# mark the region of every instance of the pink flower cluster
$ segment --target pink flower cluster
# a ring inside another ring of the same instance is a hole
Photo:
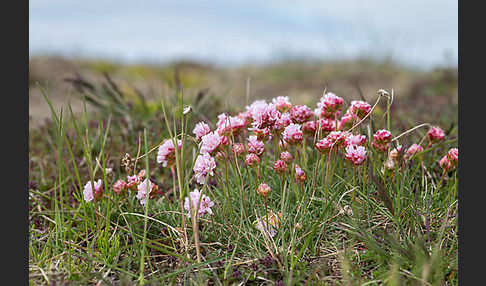
[[[449,149],[448,153],[439,160],[439,165],[443,170],[448,171],[458,166],[458,148],[452,148],[450,149]]]
[[[145,205],[147,200],[147,196],[149,199],[153,199],[156,197],[158,190],[158,186],[152,182],[147,178],[146,179],[139,184],[138,184],[137,188],[138,192],[136,196],[137,200],[138,198],[140,202],[140,204]]]
[[[201,197],[201,192],[197,189],[189,193],[189,197],[185,197],[184,209],[188,211],[187,215],[190,219],[191,213],[195,213],[197,210],[197,217],[201,217],[207,213],[211,215],[213,214],[211,209],[215,204],[207,195],[203,194]]]
[[[87,203],[94,200],[98,201],[103,197],[102,181],[103,180],[99,179],[98,180],[94,182],[90,181],[86,183],[83,189],[83,193],[84,199]],[[94,185],[94,189],[93,191],[93,187]]]
[[[196,160],[193,169],[195,173],[195,178],[197,183],[202,184],[204,184],[208,175],[213,176],[213,171],[216,167],[216,163],[214,159],[208,154],[210,153],[205,153],[199,155]]]
[[[176,153],[174,145],[172,140],[168,139],[158,148],[157,161],[158,163],[162,163],[163,167],[169,166],[174,164],[176,160]],[[176,140],[178,146],[178,150],[180,151],[182,146],[182,141],[179,139]]]
[[[445,134],[443,130],[439,127],[431,127],[428,132],[427,135],[430,142],[431,143],[437,143],[441,141],[445,138]]]
[[[392,136],[391,132],[385,129],[379,129],[373,136],[372,147],[376,149],[376,150],[380,152],[385,153],[388,151],[392,137]]]
[[[342,98],[331,92],[328,92],[321,97],[320,101],[317,105],[317,108],[314,113],[317,117],[321,118],[325,117],[328,118],[333,118],[339,114],[338,112],[341,110],[344,102],[343,98]]]
[[[303,139],[303,133],[301,130],[301,125],[292,123],[286,127],[285,128],[283,134],[283,140],[289,144],[294,145],[300,144]]]

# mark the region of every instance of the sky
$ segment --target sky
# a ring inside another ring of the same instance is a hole
[[[137,1],[113,0],[96,1],[90,0],[29,0],[29,55],[52,54],[70,57],[91,57],[131,63],[164,63],[180,60],[193,60],[219,65],[264,64],[286,59],[344,60],[359,57],[391,60],[410,67],[422,69],[458,65],[458,0],[336,0],[332,1],[306,0],[297,1],[283,0],[141,0]]]

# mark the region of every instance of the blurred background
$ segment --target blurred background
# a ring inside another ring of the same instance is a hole
[[[246,103],[247,84],[251,82],[251,99],[270,98],[285,94],[297,103],[309,103],[313,107],[325,89],[350,100],[362,97],[375,100],[377,89],[395,90],[397,96],[415,99],[439,94],[447,98],[443,104],[457,103],[458,31],[458,4],[456,0],[402,1],[371,0],[365,1],[340,0],[336,1],[241,0],[229,1],[218,0],[138,1],[92,1],[30,0],[29,5],[29,109],[30,125],[35,125],[50,117],[36,82],[45,87],[57,108],[69,101],[74,105],[79,103],[81,91],[79,83],[81,79],[93,85],[105,81],[107,74],[126,93],[139,93],[149,99],[170,93],[183,83],[185,92],[190,96],[207,94],[220,99],[221,105]]]

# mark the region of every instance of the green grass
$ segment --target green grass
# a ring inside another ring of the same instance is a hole
[[[325,156],[314,148],[317,138],[305,137],[305,144],[287,148],[308,178],[301,184],[295,181],[293,172],[278,175],[272,169],[276,153],[283,150],[273,141],[268,141],[258,169],[251,168],[230,152],[231,142],[246,142],[251,130],[235,136],[216,158],[215,174],[202,185],[195,182],[193,167],[199,149],[191,131],[197,122],[208,119],[215,126],[218,114],[226,111],[234,117],[245,105],[224,106],[218,97],[173,89],[151,101],[141,96],[133,97],[108,78],[105,85],[93,84],[94,89],[84,92],[85,113],[81,116],[75,115],[70,105],[56,111],[43,86],[38,85],[52,114],[51,123],[29,130],[29,278],[31,284],[68,283],[72,284],[165,285],[169,284],[252,285],[270,284],[315,285],[337,284],[342,285],[423,285],[458,284],[457,233],[458,208],[457,167],[444,172],[437,163],[451,147],[457,147],[457,105],[446,105],[441,95],[458,87],[431,76],[417,97],[394,98],[394,102],[368,94],[370,104],[379,101],[372,113],[357,129],[360,134],[371,135],[378,129],[388,128],[396,138],[392,146],[419,143],[425,148],[427,144],[426,134],[430,125],[443,127],[447,137],[409,160],[399,160],[394,171],[383,168],[388,155],[378,153],[368,145],[373,139],[368,137],[367,158],[362,166],[354,167],[344,159],[343,150]],[[158,186],[160,193],[142,206],[137,199],[135,190],[119,196],[111,188],[117,180],[124,179],[145,169],[148,178]],[[214,201],[213,214],[190,219],[183,207],[185,197],[197,187]],[[163,141],[180,139],[184,142],[172,168],[156,163],[157,148]],[[255,226],[258,218],[267,219],[280,212],[280,225],[274,238],[265,237]],[[85,203],[83,185],[102,179],[103,198]],[[264,200],[255,191],[263,181],[271,187],[271,194]],[[127,152],[132,159],[133,169],[128,171],[121,162]],[[276,81],[293,76],[274,73],[262,80]],[[86,104],[97,104],[98,113],[87,113]],[[436,100],[435,109],[426,103]],[[192,112],[182,113],[190,104]],[[309,108],[314,109],[316,102],[309,102]],[[341,91],[327,89],[339,95]]]

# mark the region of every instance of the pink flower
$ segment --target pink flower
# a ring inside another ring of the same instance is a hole
[[[439,165],[442,169],[446,171],[450,169],[452,166],[449,160],[448,161],[448,156],[446,155],[442,157],[439,161]]]
[[[174,145],[172,139],[168,139],[158,148],[157,161],[158,163],[162,163],[163,167],[169,166],[174,164],[176,160],[176,154]],[[182,141],[179,139],[177,139],[178,150],[181,150],[182,145]]]
[[[261,183],[258,187],[256,191],[257,191],[258,195],[259,195],[265,198],[270,194],[271,190],[271,189],[269,185],[265,183]]]
[[[125,194],[127,190],[127,185],[126,181],[122,180],[117,180],[113,186],[113,188],[112,188],[114,193],[121,196]]]
[[[302,124],[302,129],[303,133],[310,135],[314,135],[317,129],[317,125],[318,125],[317,121],[307,121]]]
[[[222,144],[223,137],[221,136],[216,132],[211,132],[207,134],[203,136],[202,136],[200,144],[200,152],[201,154],[206,153],[208,153],[212,155],[215,155],[218,151],[219,146]]]
[[[283,151],[280,155],[280,159],[289,164],[290,163],[293,161],[293,158],[291,154],[287,151]]]
[[[272,127],[275,130],[279,132],[282,132],[286,126],[287,126],[292,122],[290,118],[290,114],[287,112],[279,115],[279,116]]]
[[[341,147],[344,143],[345,139],[347,138],[350,133],[346,131],[345,132],[341,131],[332,131],[325,137],[327,138],[332,142],[333,142],[335,148],[337,148]]]
[[[291,123],[291,124],[286,127],[285,128],[283,134],[283,138],[288,144],[295,145],[299,144],[303,139],[303,132],[299,129],[302,127],[298,124]]]
[[[257,140],[264,142],[272,138],[271,130],[270,127],[266,127],[262,129],[256,128],[252,128],[253,132],[253,136],[254,134],[257,138]]]
[[[192,132],[196,135],[196,139],[197,141],[201,140],[201,137],[211,132],[209,125],[204,122],[198,122]]]
[[[326,93],[322,98],[321,96],[320,102],[317,104],[318,110],[317,114],[319,118],[327,117],[328,118],[332,118],[336,116],[338,111],[341,110],[344,100],[340,97],[331,92]]]
[[[232,136],[230,135],[236,136],[240,134],[243,130],[245,126],[245,122],[242,118],[230,116],[225,116],[227,115],[223,113],[219,115],[218,116],[217,129],[218,134],[222,136]]]
[[[405,159],[409,159],[410,158],[417,153],[421,152],[425,149],[423,147],[414,143],[409,147],[404,156]]]
[[[383,129],[381,129],[376,132],[373,136],[374,139],[371,144],[373,148],[380,152],[386,153],[388,151],[392,136],[391,132],[387,130]]]
[[[288,96],[277,96],[277,97],[272,99],[273,104],[277,105],[276,106],[276,108],[279,112],[284,113],[292,108],[292,104],[290,103],[289,98]]]
[[[400,145],[395,148],[394,148],[390,151],[389,158],[393,160],[397,160],[399,157],[401,152],[406,152],[401,150],[404,148]]]
[[[447,157],[452,167],[454,167],[458,165],[458,149],[456,148],[452,148],[448,151],[447,156]]]
[[[333,147],[333,141],[326,137],[317,142],[316,145],[317,150],[321,152],[323,154],[329,154],[331,150]]]
[[[261,156],[265,150],[265,146],[263,142],[258,140],[257,137],[258,136],[252,135],[248,137],[248,152],[256,154],[257,156]]]
[[[431,127],[428,132],[427,134],[428,138],[431,143],[437,143],[441,141],[445,138],[445,134],[443,130],[439,127]]]
[[[361,135],[359,134],[355,135],[349,134],[345,139],[343,144],[346,147],[350,145],[365,146],[367,143],[367,139],[365,135]]]
[[[323,135],[327,135],[330,132],[335,130],[336,128],[336,122],[333,120],[326,118],[322,118],[317,121],[317,128],[321,130]]]
[[[133,191],[135,191],[136,190],[139,183],[144,179],[146,172],[145,170],[141,170],[138,174],[132,176],[128,175],[127,178],[127,188]]]
[[[349,129],[360,120],[356,114],[346,112],[344,116],[341,119],[340,123],[340,127],[344,129]]]
[[[301,183],[305,181],[306,179],[306,175],[304,171],[299,167],[301,166],[295,165],[295,173],[296,181]]]
[[[345,148],[346,151],[345,158],[348,161],[352,164],[356,166],[361,165],[364,161],[366,158],[366,152],[365,147],[361,146],[350,145]]]
[[[203,154],[198,156],[195,162],[193,170],[194,170],[195,174],[196,182],[203,185],[208,175],[213,176],[213,171],[216,166],[216,163],[214,159],[208,154],[210,153],[205,153]]]
[[[252,153],[250,153],[246,155],[245,160],[245,164],[249,166],[250,167],[256,167],[258,166],[260,162],[259,158],[256,154]]]
[[[276,173],[280,175],[284,174],[287,169],[287,165],[286,162],[280,159],[273,164],[273,168]]]
[[[388,151],[390,144],[391,143],[379,143],[375,140],[373,140],[371,144],[371,146],[375,149],[380,152],[385,153]]]
[[[149,198],[154,198],[157,192],[158,188],[157,186],[148,179],[146,179],[140,183],[137,187],[138,191],[136,198],[139,199],[140,203],[144,206],[146,204],[147,194]]]
[[[291,108],[289,112],[290,113],[290,117],[293,123],[299,124],[303,124],[305,122],[309,121],[313,115],[312,111],[308,106],[304,105],[296,105]]]
[[[100,178],[98,181],[94,182],[94,193],[93,190],[93,185],[91,181],[85,184],[84,188],[83,189],[83,193],[85,201],[88,202],[101,199],[102,195],[102,181]]]
[[[246,153],[245,147],[243,143],[235,143],[234,145],[233,143],[232,149],[231,149],[234,154],[239,157],[244,155],[245,151]]]
[[[378,130],[373,136],[374,140],[378,142],[376,143],[383,144],[390,143],[391,141],[392,136],[391,132],[385,129],[380,129],[382,130]]]
[[[193,190],[195,191],[189,193],[190,198],[186,196],[184,206],[185,210],[189,211],[187,215],[190,219],[191,215],[191,212],[195,212],[197,209],[197,217],[200,217],[207,213],[211,215],[213,214],[211,208],[215,205],[208,196],[204,194],[201,197],[201,194],[198,189]]]
[[[352,102],[351,100],[350,106],[348,109],[347,113],[358,115],[356,116],[361,119],[366,116],[370,111],[371,113],[371,105],[364,101],[358,100],[353,100]]]
[[[247,112],[249,113],[249,116],[251,119],[253,111],[256,106],[261,105],[265,105],[267,104],[265,100],[255,100],[255,101],[250,104],[250,105],[245,107]]]
[[[278,118],[279,114],[276,108],[275,104],[269,103],[271,104],[259,104],[254,106],[252,110],[252,120],[253,118],[252,126],[255,128],[264,129],[262,128],[274,126],[273,125]]]

